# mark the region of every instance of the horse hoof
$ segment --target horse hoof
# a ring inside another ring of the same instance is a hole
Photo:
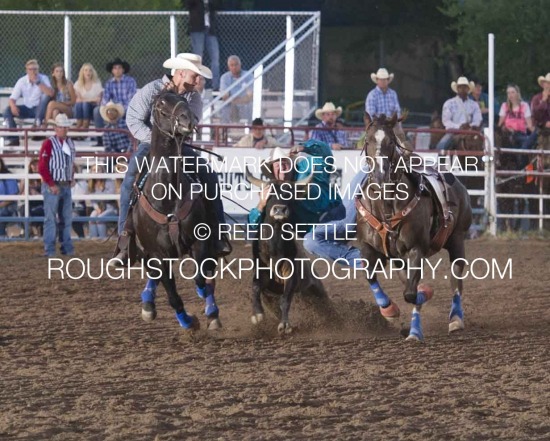
[[[184,328],[185,330],[190,331],[196,331],[200,329],[200,322],[198,318],[194,315],[192,315],[190,316],[191,320],[191,324],[188,328]]]
[[[208,327],[207,329],[210,331],[218,330],[222,328],[222,325],[220,320],[218,319],[220,318],[215,318],[209,322]]]
[[[409,334],[409,336],[404,340],[412,342],[423,343],[424,341],[422,337],[415,334]]]
[[[283,323],[283,322],[278,325],[278,332],[280,335],[293,333],[292,332],[293,330],[289,323]]]
[[[156,318],[157,314],[156,310],[155,305],[149,302],[147,302],[142,304],[142,312],[141,310],[142,319],[147,322],[151,322],[152,321]]]
[[[262,313],[258,313],[251,316],[251,320],[252,324],[257,325],[263,321],[264,319],[264,314]]]
[[[464,324],[463,320],[456,316],[454,316],[451,320],[449,324],[449,333],[451,333],[464,330]]]
[[[398,320],[400,316],[400,311],[398,307],[394,302],[390,300],[390,304],[386,307],[384,308],[380,307],[380,311],[382,316],[388,321],[390,322]]]

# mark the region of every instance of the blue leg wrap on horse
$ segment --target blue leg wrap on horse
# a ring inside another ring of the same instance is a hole
[[[148,279],[145,289],[143,290],[141,294],[141,298],[143,303],[154,303],[155,297],[156,297],[156,293],[155,292],[159,282],[151,279]]]
[[[390,300],[388,296],[384,293],[378,282],[372,282],[374,283],[370,283],[370,286],[378,306],[384,308],[388,307],[390,304]]]
[[[456,316],[463,320],[463,312],[461,304],[461,296],[458,292],[453,296],[449,318],[450,319],[454,316]]]
[[[206,291],[207,295],[206,298],[205,315],[208,317],[213,318],[217,318],[218,316],[219,311],[217,306],[215,302],[214,292],[214,288],[213,285],[206,285]]]
[[[417,311],[413,311],[412,316],[410,332],[409,334],[415,336],[421,340],[423,340],[424,339],[422,330],[420,313]]]
[[[206,285],[202,288],[201,288],[198,286],[196,286],[196,291],[199,297],[204,300],[206,299],[207,295],[206,289],[208,285]]]
[[[426,294],[422,291],[418,291],[420,292],[417,292],[416,301],[416,305],[420,305],[424,304],[427,300]]]
[[[186,329],[190,329],[192,326],[192,322],[193,324],[192,318],[185,311],[179,312],[181,313],[176,313],[176,317],[181,326]]]

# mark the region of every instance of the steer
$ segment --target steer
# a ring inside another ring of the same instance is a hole
[[[253,324],[257,325],[264,320],[264,311],[262,301],[269,307],[278,297],[280,309],[278,330],[279,334],[288,334],[293,331],[289,321],[290,306],[294,294],[300,292],[303,299],[307,301],[316,311],[325,315],[332,310],[332,306],[321,281],[313,274],[309,260],[297,260],[306,257],[301,245],[297,243],[295,224],[293,222],[293,210],[299,210],[295,195],[307,191],[307,186],[313,177],[313,173],[299,181],[284,181],[276,180],[264,181],[253,176],[247,169],[246,177],[249,182],[259,187],[269,186],[269,195],[258,226],[257,236],[253,243],[253,259],[257,266],[253,278],[253,295],[252,300],[253,314],[251,318]]]

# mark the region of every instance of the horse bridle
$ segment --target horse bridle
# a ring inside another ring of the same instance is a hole
[[[171,114],[169,116],[169,120],[171,129],[171,133],[161,127],[157,122],[157,119],[161,114],[164,118],[168,115],[163,114],[159,108],[159,106],[155,103],[153,123],[157,128],[160,132],[172,139],[176,139],[176,135],[178,126],[179,125],[178,116],[174,115],[180,103],[182,106],[184,101],[178,101],[172,110]],[[183,98],[183,100],[188,101]]]

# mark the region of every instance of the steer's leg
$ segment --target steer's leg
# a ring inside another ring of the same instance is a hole
[[[296,271],[290,278],[285,281],[284,288],[284,292],[281,298],[280,305],[282,315],[281,320],[278,326],[278,330],[279,334],[288,334],[292,332],[292,328],[289,322],[289,312],[294,292],[298,284],[298,279],[299,275]]]

